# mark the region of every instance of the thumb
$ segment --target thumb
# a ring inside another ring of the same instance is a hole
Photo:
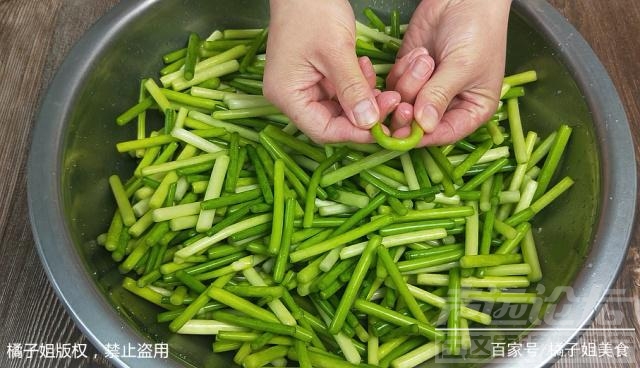
[[[367,129],[373,126],[380,119],[380,112],[373,93],[373,89],[370,86],[358,60],[352,49],[336,57],[334,56],[327,60],[325,73],[323,73],[334,88],[338,99],[346,115],[353,124],[358,127],[363,129]]]
[[[464,89],[467,82],[467,73],[460,72],[460,68],[456,67],[455,63],[448,62],[443,62],[437,66],[435,71],[419,92],[414,105],[414,116],[416,120],[425,132],[429,133],[433,132],[452,100]]]

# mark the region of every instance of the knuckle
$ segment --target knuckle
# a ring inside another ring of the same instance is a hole
[[[499,93],[492,90],[484,93],[480,95],[480,98],[475,101],[473,108],[469,109],[469,115],[471,123],[477,125],[484,123],[490,119],[496,111],[498,107],[499,101]]]
[[[429,88],[427,96],[425,96],[429,101],[437,106],[442,112],[446,109],[452,97],[449,90],[445,86],[439,85],[434,85]]]
[[[352,78],[354,79],[349,79],[341,82],[338,91],[339,95],[343,96],[343,98],[349,101],[354,101],[358,99],[364,95],[362,86],[359,80]]]
[[[450,144],[455,142],[461,138],[462,138],[461,135],[455,127],[455,125],[451,124],[446,124],[445,126],[447,129],[447,133],[443,134],[445,142],[443,143],[448,144]]]
[[[456,124],[453,124],[449,121],[444,121],[439,128],[439,136],[435,142],[437,145],[450,144],[454,143],[463,137],[461,133],[456,127]]]
[[[355,47],[355,41],[348,37],[337,37],[330,40],[318,40],[317,43],[319,47],[316,47],[317,56],[323,59],[326,63],[330,64],[342,60],[348,56],[352,56],[352,53]]]
[[[478,61],[474,59],[469,57],[466,57],[466,55],[462,55],[456,59],[456,63],[457,67],[466,73],[470,72],[477,68],[478,67],[477,62]]]
[[[497,101],[490,101],[486,103],[488,104],[481,105],[476,112],[476,116],[474,120],[475,122],[482,123],[490,119],[493,115],[496,110],[498,105]]]

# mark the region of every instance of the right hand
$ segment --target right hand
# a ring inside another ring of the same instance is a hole
[[[397,90],[402,96],[402,103],[394,115],[392,127],[401,135],[408,132],[410,123],[414,118],[426,133],[420,145],[440,145],[454,142],[473,132],[493,114],[497,106],[505,68],[506,40],[510,0],[470,0],[460,1],[422,0],[413,14],[398,55],[400,57],[388,75],[387,88]],[[435,71],[427,79],[422,72],[432,56],[435,61]]]

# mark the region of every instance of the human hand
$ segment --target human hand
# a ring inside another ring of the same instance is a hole
[[[309,138],[319,143],[350,141],[365,143],[373,140],[368,129],[396,108],[401,96],[395,91],[381,92],[375,90],[375,73],[368,57],[357,59],[355,52],[355,18],[350,4],[345,0],[301,1],[272,0],[270,4],[271,16],[267,46],[267,59],[264,78],[264,93],[266,97],[292,119]]]
[[[499,0],[488,2],[484,0],[423,0],[413,14],[398,54],[399,58],[387,77],[387,88],[398,91],[403,101],[393,115],[392,124],[396,137],[408,134],[410,122],[415,119],[426,133],[420,145],[437,145],[455,142],[471,133],[490,118],[497,107],[505,66],[507,28],[510,0]],[[429,54],[435,59],[435,70],[432,75],[422,72],[428,68]]]

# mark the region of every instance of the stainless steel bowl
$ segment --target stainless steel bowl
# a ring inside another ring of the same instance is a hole
[[[106,228],[114,207],[107,183],[108,174],[127,172],[133,163],[115,151],[114,144],[131,136],[133,127],[119,128],[114,125],[114,118],[136,99],[138,78],[155,75],[160,66],[160,55],[181,46],[189,30],[205,34],[215,28],[264,26],[268,21],[267,1],[231,0],[140,0],[121,2],[97,23],[78,43],[60,68],[43,101],[34,133],[28,168],[28,191],[32,226],[41,259],[52,284],[77,324],[99,350],[106,353],[106,344],[136,344],[164,341],[171,345],[172,359],[161,361],[119,357],[112,359],[117,366],[194,366],[217,367],[230,363],[230,355],[211,353],[211,339],[173,335],[162,325],[155,324],[153,307],[131,296],[119,287],[121,276],[108,256],[93,240]],[[540,319],[542,331],[535,331],[540,339],[568,342],[591,320],[616,277],[627,248],[634,216],[636,184],[631,136],[625,114],[617,94],[606,72],[588,45],[571,25],[543,0],[514,0],[509,32],[508,73],[534,68],[539,72],[540,80],[529,88],[522,102],[523,119],[526,125],[546,134],[563,122],[575,128],[561,172],[576,179],[576,186],[535,221],[544,276],[545,299],[538,313],[530,313],[525,321]],[[406,19],[418,1],[353,1],[358,15],[365,4],[381,10],[399,5]],[[550,353],[504,361],[513,367],[541,366],[555,357]]]

